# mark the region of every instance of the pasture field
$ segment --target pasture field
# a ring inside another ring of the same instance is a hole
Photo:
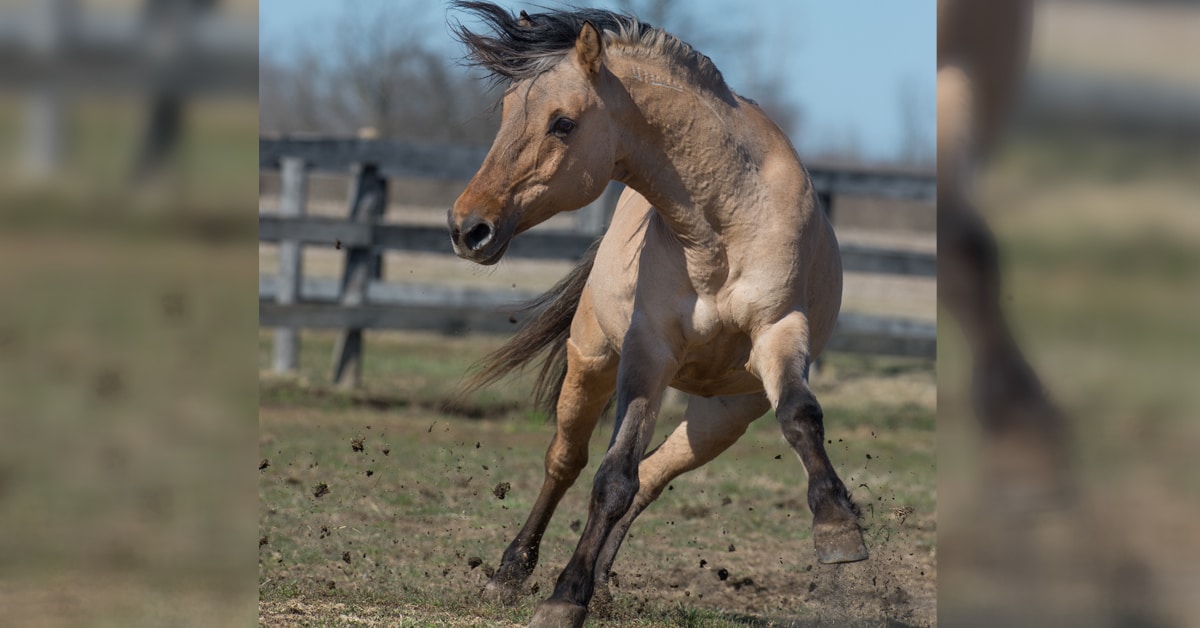
[[[254,341],[257,335],[254,218],[248,211],[256,189],[256,108],[252,102],[204,103],[190,110],[178,166],[152,189],[128,190],[130,165],[136,152],[141,102],[82,98],[70,112],[64,170],[44,183],[27,180],[18,167],[23,103],[13,96],[0,97],[0,284],[0,306],[0,472],[0,626],[237,626],[254,620],[255,454],[257,385]]]
[[[1194,175],[1200,155],[1166,153],[1149,142],[1124,144],[1101,138],[1070,141],[1019,136],[999,157],[982,182],[982,204],[997,235],[1005,274],[1004,298],[1013,328],[1039,376],[1071,424],[1077,496],[1059,508],[1014,522],[978,499],[980,435],[971,415],[968,393],[969,355],[950,316],[939,326],[938,385],[939,545],[943,556],[939,597],[942,621],[970,625],[972,620],[954,613],[972,607],[995,620],[1000,608],[1040,609],[1043,625],[1195,625],[1200,609],[1194,593],[1200,585],[1199,558],[1200,475],[1193,459],[1200,437],[1195,408],[1200,407],[1197,318],[1200,307],[1200,215],[1195,212],[1200,194]],[[998,530],[1012,538],[1014,547],[990,547]],[[1010,617],[1000,625],[1035,625],[1026,617]]]
[[[545,536],[539,567],[529,582],[530,592],[513,608],[485,604],[478,595],[508,542],[524,520],[542,480],[542,459],[554,427],[529,405],[529,381],[520,378],[466,399],[454,392],[467,367],[501,340],[489,337],[452,338],[406,333],[369,333],[362,389],[347,393],[325,384],[334,334],[304,332],[300,375],[283,379],[269,374],[270,333],[260,337],[260,517],[259,568],[260,622],[268,626],[430,625],[461,626],[524,625],[537,601],[547,596],[577,540],[595,467],[611,432],[611,420],[602,423],[593,439],[591,463],[561,505]],[[831,355],[813,383],[825,410],[831,457],[864,510],[870,561],[828,567],[815,563],[803,468],[784,442],[772,417],[762,417],[735,446],[709,465],[680,478],[636,523],[613,569],[616,573],[613,607],[590,618],[592,626],[861,625],[930,625],[936,622],[935,375],[930,361]],[[671,402],[659,419],[658,440],[677,424],[683,408]]]

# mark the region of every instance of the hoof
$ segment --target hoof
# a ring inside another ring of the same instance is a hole
[[[528,628],[582,628],[587,616],[587,608],[561,600],[548,599],[538,604]]]
[[[819,562],[823,564],[849,563],[861,561],[868,558],[868,553],[864,543],[860,528],[854,523],[824,523],[814,524],[813,531],[814,542]]]
[[[482,593],[482,598],[486,601],[495,604],[510,606],[515,605],[522,594],[518,584],[505,584],[492,579],[486,585]]]

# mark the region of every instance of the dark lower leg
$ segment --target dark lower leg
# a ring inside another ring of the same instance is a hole
[[[814,396],[806,388],[791,395],[780,404],[779,416],[784,436],[787,441],[799,455],[809,476],[808,491],[808,502],[816,521],[821,522],[858,518],[857,508],[851,500],[848,491],[832,466],[824,447],[823,413]]]
[[[627,420],[618,422],[617,433],[608,453],[596,474],[590,503],[588,520],[574,554],[559,577],[550,599],[584,607],[590,602],[594,589],[594,571],[602,547],[619,521],[629,510],[639,489],[638,465],[647,446],[653,429],[654,415],[645,399],[638,399],[631,403],[626,414]],[[627,423],[627,429],[622,430],[621,423]]]
[[[824,447],[823,412],[811,392],[802,382],[787,393],[777,410],[785,438],[798,454],[808,473],[808,502],[813,515],[813,535],[819,561],[823,563],[852,562],[868,558],[858,522],[860,514],[844,484],[832,466]]]
[[[583,464],[562,475],[548,473],[530,514],[522,528],[503,554],[500,565],[488,584],[488,590],[510,601],[536,568],[538,562],[541,539],[558,504],[563,496],[576,479]]]
[[[617,554],[632,524],[636,519],[661,493],[661,489],[653,494],[644,487],[636,496],[632,504],[624,515],[616,523],[602,547],[594,571],[594,593],[606,590],[609,580],[609,576]]]
[[[691,396],[683,421],[661,446],[644,459],[639,466],[640,488],[631,507],[616,525],[603,546],[595,570],[597,595],[605,589],[617,554],[633,522],[645,509],[661,495],[671,481],[689,471],[700,467],[714,459],[739,439],[751,422],[771,408],[764,394],[760,394],[706,398]]]
[[[558,405],[558,423],[555,435],[546,453],[544,483],[526,522],[504,553],[499,567],[487,585],[487,593],[503,602],[512,602],[520,592],[520,588],[536,568],[541,539],[559,502],[586,465],[588,457],[588,443],[599,416],[612,393],[614,374],[610,371],[590,372],[580,366],[587,362],[569,345],[569,364],[574,367],[565,378]]]

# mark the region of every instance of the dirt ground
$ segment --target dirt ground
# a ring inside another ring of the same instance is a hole
[[[371,339],[371,351],[414,359],[380,357],[364,391],[344,395],[304,380],[324,363],[314,358],[298,381],[263,376],[260,415],[260,622],[264,625],[522,625],[549,590],[579,537],[591,478],[612,427],[602,424],[593,440],[592,463],[563,502],[544,539],[539,567],[528,584],[530,593],[511,609],[485,604],[477,596],[528,511],[542,480],[542,458],[553,428],[516,401],[524,398],[524,381],[481,401],[494,419],[473,419],[438,409],[439,389],[406,394],[402,381],[429,367],[419,357],[438,352],[451,370],[480,351],[479,340],[410,336]],[[681,478],[637,521],[614,566],[614,606],[593,614],[590,626],[761,625],[933,625],[936,620],[936,529],[934,479],[934,377],[931,362],[846,357],[832,358],[815,385],[826,411],[830,455],[863,508],[870,561],[829,567],[815,561],[803,471],[770,416],[757,421],[739,443],[711,464]],[[659,422],[658,439],[676,426],[681,408],[670,407]],[[321,357],[331,340],[318,336],[306,342],[305,354]]]

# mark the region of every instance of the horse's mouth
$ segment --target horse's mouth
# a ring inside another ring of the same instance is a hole
[[[476,263],[487,266],[493,265],[499,262],[506,252],[510,241],[507,241],[495,251],[495,253],[483,259],[474,260]]]
[[[506,240],[499,245],[495,242],[478,250],[473,250],[465,249],[455,246],[455,253],[461,258],[481,265],[488,266],[498,263],[503,257],[507,250],[511,240]],[[492,248],[491,252],[487,251]]]

